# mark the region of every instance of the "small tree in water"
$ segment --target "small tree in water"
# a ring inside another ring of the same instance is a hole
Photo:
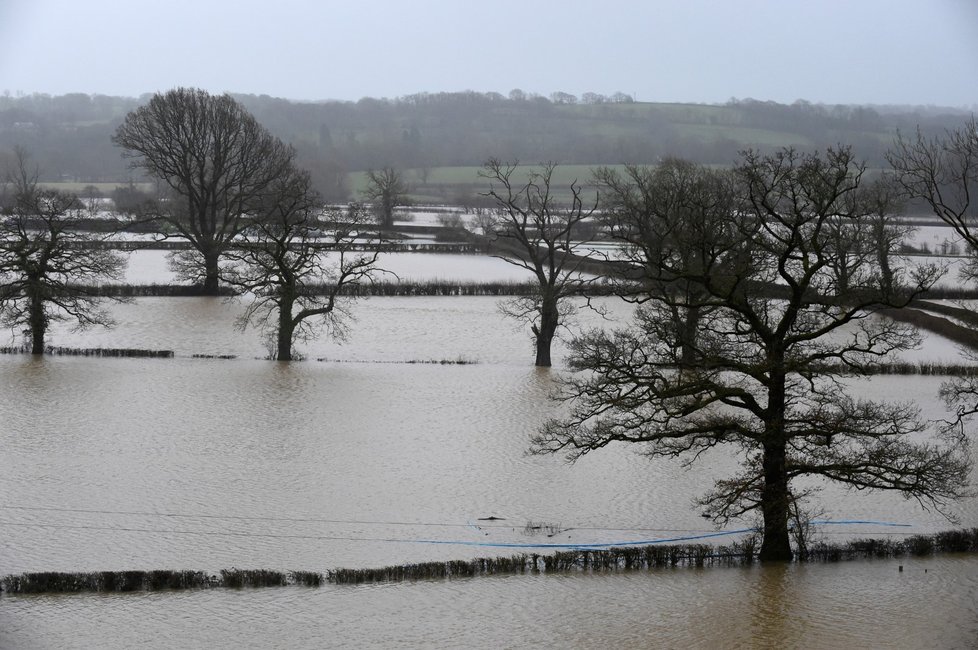
[[[952,228],[963,241],[969,260],[961,272],[962,279],[971,282],[978,280],[978,122],[973,115],[961,128],[947,131],[941,136],[928,138],[918,129],[914,137],[899,136],[887,157],[906,198],[922,201],[939,218]],[[978,379],[971,377],[956,377],[942,384],[941,394],[948,406],[956,409],[958,422],[967,417],[978,414]]]
[[[227,282],[250,296],[251,301],[239,322],[241,328],[256,325],[275,339],[275,359],[288,362],[293,359],[295,342],[312,338],[325,326],[334,337],[343,339],[348,313],[344,302],[354,298],[340,295],[357,284],[371,281],[379,271],[375,266],[379,255],[376,245],[371,252],[357,252],[358,238],[369,228],[370,216],[363,206],[354,203],[347,211],[323,211],[323,203],[317,193],[311,189],[309,174],[294,167],[273,182],[257,203],[255,219],[243,232],[238,243],[227,255],[232,264],[226,274]]]
[[[21,328],[29,338],[32,355],[42,355],[45,350],[45,339],[50,323],[56,321],[73,321],[79,329],[95,325],[109,326],[112,322],[108,314],[100,305],[101,299],[95,295],[96,284],[103,280],[120,280],[127,260],[118,253],[99,247],[96,237],[76,230],[84,208],[75,195],[40,188],[37,181],[37,171],[30,168],[26,152],[18,148],[15,152],[16,168],[6,176],[5,193],[13,195],[11,213],[0,217],[0,322],[13,329]]]
[[[384,228],[389,228],[393,227],[394,213],[396,208],[406,203],[408,196],[408,186],[404,181],[401,172],[391,167],[385,167],[378,171],[372,169],[367,171],[367,184],[363,192],[364,198],[371,203],[376,215],[378,223]]]
[[[581,276],[580,268],[585,259],[575,255],[582,245],[574,239],[580,224],[592,216],[595,207],[584,204],[581,188],[574,182],[569,188],[570,202],[563,206],[553,194],[553,175],[556,165],[548,162],[540,172],[530,172],[526,182],[521,184],[513,178],[518,166],[493,159],[488,161],[480,175],[490,181],[492,187],[484,195],[494,200],[496,205],[495,218],[488,226],[500,252],[498,257],[533,274],[539,289],[530,296],[520,297],[500,304],[503,313],[521,322],[530,324],[534,337],[536,355],[535,366],[551,367],[551,346],[559,327],[563,324],[570,311],[566,299],[581,294],[581,289],[588,281]]]
[[[761,560],[791,560],[789,522],[792,506],[801,495],[791,484],[800,477],[818,477],[862,489],[893,490],[936,505],[961,494],[971,465],[965,435],[947,428],[936,433],[950,438],[941,446],[914,435],[928,428],[912,403],[886,403],[854,398],[837,372],[840,365],[858,373],[872,362],[916,344],[917,334],[905,325],[873,315],[882,308],[904,306],[934,281],[937,271],[923,267],[912,273],[894,268],[890,286],[882,280],[873,255],[864,256],[849,270],[848,291],[841,295],[832,265],[836,252],[830,221],[843,217],[857,225],[871,216],[856,199],[863,171],[848,149],[829,150],[823,155],[802,155],[790,149],[765,157],[748,151],[735,171],[736,201],[730,210],[670,210],[629,214],[630,202],[618,199],[619,219],[634,219],[649,235],[648,253],[644,257],[647,298],[636,311],[634,327],[613,332],[593,331],[571,342],[571,367],[583,373],[566,382],[566,396],[573,406],[569,418],[549,421],[534,438],[533,449],[539,453],[566,452],[570,460],[615,442],[639,443],[649,457],[678,457],[690,464],[712,447],[732,443],[744,457],[740,474],[720,481],[700,502],[717,522],[759,511],[763,529]],[[603,186],[610,194],[636,190],[632,183],[609,174]]]

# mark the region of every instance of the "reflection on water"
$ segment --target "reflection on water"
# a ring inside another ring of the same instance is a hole
[[[627,448],[609,448],[568,466],[560,458],[526,456],[528,435],[562,407],[548,399],[562,370],[533,369],[528,337],[497,316],[492,298],[371,299],[357,306],[361,320],[348,343],[310,342],[306,355],[364,363],[310,362],[286,364],[255,360],[263,351],[253,332],[237,333],[230,325],[241,306],[208,299],[148,299],[114,307],[120,327],[109,334],[57,332],[58,345],[174,348],[180,358],[166,360],[0,357],[0,571],[258,567],[313,570],[507,554],[497,543],[577,543],[660,539],[710,530],[691,502],[737,466],[730,450],[714,450],[689,470],[669,460],[649,461]],[[626,647],[963,647],[976,636],[978,561],[971,557],[913,561],[899,574],[895,562],[857,562],[822,566],[664,571],[610,576],[535,576],[368,587],[31,598],[0,597],[0,647],[93,647],[229,645],[364,645]],[[916,533],[949,527],[945,519],[891,494],[860,495],[828,486],[819,496],[828,517],[908,522]],[[869,396],[920,395],[925,417],[940,417],[937,377],[887,377],[853,383],[853,391]],[[978,525],[978,501],[971,499],[952,507],[964,526]],[[450,365],[391,363],[462,356],[478,364]],[[523,531],[529,521],[559,525],[553,539]],[[891,531],[844,526],[823,535],[882,535]],[[194,353],[237,354],[233,361],[191,359]],[[597,316],[584,314],[584,323],[599,324]],[[506,521],[477,521],[492,514]]]

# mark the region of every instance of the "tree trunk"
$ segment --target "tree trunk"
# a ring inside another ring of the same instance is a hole
[[[881,275],[881,287],[884,292],[889,293],[893,287],[893,273],[889,261],[889,252],[886,246],[881,245],[878,254],[878,259]]]
[[[536,354],[535,366],[542,367],[551,367],[551,347],[559,322],[559,313],[556,299],[545,297],[541,304],[541,317],[539,326],[533,328],[535,336]]]
[[[790,561],[792,557],[788,527],[790,501],[786,469],[786,452],[784,444],[764,444],[763,455],[764,484],[761,496],[761,509],[763,517],[763,539],[759,557],[760,561]]]
[[[295,327],[292,318],[292,301],[284,301],[279,304],[279,319],[277,333],[277,350],[276,359],[280,361],[293,361],[292,349],[293,337]]]
[[[700,306],[696,306],[687,308],[686,319],[682,326],[681,351],[680,368],[688,368],[692,367],[695,361],[695,348],[700,317]]]
[[[785,390],[786,379],[783,371],[773,371],[770,378],[767,421],[765,425],[765,438],[763,442],[763,469],[764,483],[761,494],[761,510],[763,518],[763,538],[759,556],[760,561],[789,562],[792,558],[788,528],[790,499],[786,462],[787,458],[784,424],[786,407]],[[776,358],[771,362],[773,368],[783,368],[783,358]]]
[[[843,252],[837,253],[838,259],[836,263],[837,286],[836,290],[838,294],[843,294],[849,291],[850,280],[849,277],[849,269],[847,261],[847,253]]]
[[[31,353],[34,355],[43,355],[45,348],[45,338],[47,323],[43,300],[38,295],[32,295],[30,303],[29,321],[31,338]]]
[[[209,251],[203,254],[205,271],[204,281],[202,289],[204,295],[209,295],[214,296],[219,295],[219,259],[220,255],[218,251]]]

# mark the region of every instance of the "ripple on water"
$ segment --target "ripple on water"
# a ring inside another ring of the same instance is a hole
[[[522,531],[528,520],[571,528],[552,540],[580,542],[656,538],[709,529],[690,502],[737,466],[729,450],[714,450],[689,469],[670,461],[652,462],[624,447],[609,447],[568,466],[558,457],[526,456],[530,433],[563,408],[547,398],[562,370],[533,369],[527,335],[512,330],[495,311],[495,298],[375,299],[356,306],[362,320],[347,347],[323,341],[309,344],[308,355],[371,363],[271,363],[252,359],[264,352],[255,333],[238,334],[229,326],[240,305],[204,299],[148,299],[114,307],[121,326],[112,333],[64,334],[63,345],[170,348],[185,356],[197,352],[238,354],[236,361],[0,357],[0,489],[5,505],[56,507],[66,511],[0,509],[2,571],[257,567],[316,570],[510,554],[510,549],[427,544],[423,541],[544,542]],[[945,558],[910,562],[902,575],[891,561],[770,569],[670,571],[612,576],[523,577],[366,587],[51,598],[0,598],[0,646],[105,647],[223,645],[265,647],[285,638],[305,647],[327,638],[335,645],[518,646],[801,646],[961,647],[976,637],[976,561]],[[909,521],[917,532],[947,525],[896,495],[857,495],[830,488],[818,495],[831,516]],[[938,415],[937,379],[876,378],[853,389],[867,395],[922,394],[925,418]],[[413,365],[387,362],[460,357],[481,362],[474,365]],[[978,524],[978,501],[972,498],[954,506],[964,525]],[[507,518],[493,526],[476,520],[489,514]],[[248,621],[260,609],[260,625]]]
[[[0,632],[0,645],[15,647],[103,648],[144,647],[410,647],[450,648],[543,647],[676,647],[709,648],[799,647],[812,648],[866,647],[871,648],[971,647],[978,630],[978,562],[973,556],[904,561],[905,570],[900,574],[896,560],[850,562],[834,565],[664,570],[608,575],[517,576],[350,587],[292,588],[232,591],[226,590],[122,595],[84,595],[64,597],[4,597],[0,602],[5,624]]]

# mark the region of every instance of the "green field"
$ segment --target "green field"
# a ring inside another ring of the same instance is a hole
[[[49,189],[81,195],[85,193],[90,186],[94,186],[104,196],[108,196],[118,187],[128,185],[128,181],[122,181],[118,182],[96,182],[92,183],[84,182],[43,182],[39,184]],[[152,192],[154,188],[153,183],[134,183],[139,190],[146,192]]]
[[[885,115],[853,112],[850,120],[846,107],[819,107],[748,101],[717,105],[670,103],[535,104],[531,102],[490,101],[478,95],[449,95],[418,104],[377,101],[352,104],[300,104],[251,98],[253,112],[275,135],[297,146],[300,162],[316,176],[317,167],[350,170],[346,182],[351,201],[361,197],[366,184],[366,165],[395,165],[401,169],[413,203],[462,204],[489,190],[489,182],[479,176],[479,163],[490,156],[518,157],[525,165],[513,180],[520,185],[539,163],[553,160],[559,164],[553,180],[555,194],[566,200],[568,187],[574,180],[586,187],[599,163],[653,163],[671,154],[719,167],[736,163],[738,150],[757,148],[766,151],[789,146],[804,150],[848,142],[875,167],[885,163],[885,154],[898,124]],[[96,141],[107,149],[98,156],[75,155],[78,164],[66,165],[60,157],[70,146],[62,144],[37,161],[56,178],[119,178],[118,183],[54,182],[47,186],[84,195],[91,184],[106,196],[126,182],[132,170],[120,166],[119,152],[112,147],[109,113],[104,121],[86,119],[60,135],[66,142],[79,133],[85,133],[84,148]],[[102,124],[106,125],[104,136],[85,132]],[[141,189],[152,190],[151,184],[140,184]],[[323,186],[334,180],[324,175]]]
[[[422,182],[421,169],[408,169],[403,171],[404,178],[410,188],[411,201],[415,203],[451,203],[453,198],[467,196],[471,197],[488,191],[490,185],[488,180],[479,176],[482,167],[472,166],[461,166],[457,167],[439,167],[429,170],[427,183]],[[555,169],[552,179],[552,188],[559,199],[564,200],[570,198],[569,188],[572,182],[587,189],[597,165],[561,165]],[[353,199],[360,196],[366,186],[366,172],[354,172],[349,175],[349,185]],[[540,165],[520,165],[513,177],[514,185],[525,183],[531,171],[541,171]],[[616,169],[623,169],[624,165],[611,165]],[[588,192],[588,198],[593,198],[593,192]]]

